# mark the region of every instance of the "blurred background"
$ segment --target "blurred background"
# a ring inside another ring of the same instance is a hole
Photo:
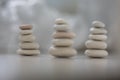
[[[120,4],[120,0],[0,0],[0,54],[16,54],[16,50],[20,47],[18,47],[19,38],[18,40],[19,34],[19,26],[22,24],[32,24],[34,27],[34,34],[37,38],[37,42],[40,44],[40,48],[41,52],[46,53],[51,45],[52,37],[53,36],[51,36],[54,31],[53,27],[55,19],[58,18],[63,18],[70,24],[73,31],[74,32],[78,35],[77,36],[74,40],[75,42],[74,47],[79,51],[84,51],[85,47],[84,44],[85,42],[88,38],[89,30],[91,26],[92,21],[97,20],[99,20],[105,23],[106,24],[106,28],[108,31],[108,41],[107,39],[108,46],[108,50],[111,51],[118,51],[119,53],[120,43],[120,35],[119,37],[120,31],[120,26],[119,28],[120,22],[120,8],[119,10]]]

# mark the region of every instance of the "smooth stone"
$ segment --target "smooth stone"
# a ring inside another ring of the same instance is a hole
[[[107,44],[106,43],[102,41],[98,41],[88,40],[85,44],[87,48],[92,49],[106,49],[107,48]]]
[[[67,24],[67,23],[64,19],[60,18],[59,18],[55,20],[55,24]]]
[[[19,38],[21,42],[31,42],[35,41],[36,37],[35,39],[35,36],[31,35],[21,35]]]
[[[22,30],[31,30],[32,29],[32,25],[27,24],[25,25],[21,25],[20,28]]]
[[[40,51],[38,50],[22,50],[20,49],[16,52],[22,55],[31,56],[40,54]]]
[[[62,47],[51,47],[49,51],[49,53],[56,57],[71,57],[76,55],[77,53],[78,52],[74,49],[70,47],[64,47],[66,48]]]
[[[38,44],[34,42],[35,43],[20,43],[19,45],[21,49],[28,49],[26,50],[30,49],[28,50],[33,49],[39,49],[39,44]]]
[[[107,34],[107,30],[106,30],[103,28],[91,28],[90,30],[91,34]]]
[[[107,40],[107,36],[105,35],[89,35],[89,39],[96,40],[104,41]]]
[[[92,25],[93,27],[97,27],[101,28],[105,27],[105,24],[103,22],[97,21],[93,21]]]
[[[87,50],[86,49],[85,54],[90,57],[100,58],[108,56],[108,52],[105,50]]]
[[[68,39],[53,39],[52,43],[53,43],[54,46],[72,46],[74,42],[72,41],[74,40]]]
[[[54,25],[54,29],[57,31],[69,31],[70,30],[70,26],[68,25]]]
[[[25,35],[32,34],[32,30],[21,30],[20,33],[21,35]]]
[[[72,39],[77,35],[75,33],[71,32],[54,32],[52,36],[54,36],[52,37],[56,39],[57,38],[65,38]]]

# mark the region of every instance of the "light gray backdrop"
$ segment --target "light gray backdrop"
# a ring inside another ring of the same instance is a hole
[[[106,24],[106,28],[108,31],[108,36],[109,38],[107,42],[108,44],[109,50],[113,51],[113,50],[118,48],[119,51],[120,43],[119,32],[120,32],[119,28],[120,20],[119,15],[120,17],[120,12],[119,8],[120,2],[119,0],[0,0],[0,53],[8,53],[8,54],[12,53],[16,53],[16,51],[18,48],[18,43],[19,29],[19,25],[24,24],[32,24],[34,27],[34,34],[37,38],[37,40],[40,45],[40,50],[43,52],[47,52],[51,44],[52,39],[51,34],[52,34],[54,30],[53,29],[54,21],[55,19],[60,17],[63,18],[68,21],[68,22],[71,26],[73,30],[77,35],[77,38],[76,36],[74,47],[79,50],[84,50],[84,43],[88,38],[89,30],[91,26],[91,22],[95,20],[99,20],[105,23]]]

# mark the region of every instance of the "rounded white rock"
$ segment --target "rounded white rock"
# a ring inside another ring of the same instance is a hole
[[[91,28],[90,30],[91,34],[106,34],[107,32],[108,31],[103,28]]]
[[[76,55],[77,53],[78,52],[74,49],[70,47],[51,47],[49,51],[49,53],[56,57],[71,57]]]
[[[30,56],[35,55],[39,55],[40,53],[40,51],[38,50],[22,50],[20,49],[16,52],[22,55]]]
[[[34,27],[32,25],[28,24],[23,24],[25,25],[21,25],[19,28],[22,30],[30,30]]]
[[[96,57],[100,58],[108,56],[108,52],[105,50],[86,50],[85,53],[87,56],[91,57],[95,57],[98,58]]]
[[[70,39],[74,39],[72,38],[76,37],[76,34],[72,32],[54,32],[52,36],[54,37],[52,38],[58,39],[65,38]]]
[[[70,30],[70,26],[66,24],[67,25],[54,25],[54,29],[57,31],[69,31]]]
[[[98,41],[88,40],[85,44],[87,48],[92,49],[106,49],[107,48],[107,44],[106,43],[102,41]]]
[[[101,28],[105,27],[105,24],[103,22],[97,21],[93,21],[92,24],[93,27],[97,27]]]
[[[32,35],[21,35],[19,38],[21,42],[31,42],[35,41],[36,38]]]
[[[67,46],[72,46],[73,44],[74,43],[72,39],[53,39],[53,45],[56,46],[61,46],[59,47],[64,46],[64,47]]]
[[[35,49],[39,49],[39,44],[38,44],[34,42],[32,43],[20,43],[19,45],[21,49],[28,49],[26,50]]]
[[[107,40],[107,36],[105,35],[89,35],[89,39],[96,40],[104,41]]]
[[[55,24],[67,24],[67,23],[64,19],[60,18],[59,18],[55,20]]]
[[[21,30],[20,33],[21,35],[25,35],[32,34],[32,30]]]

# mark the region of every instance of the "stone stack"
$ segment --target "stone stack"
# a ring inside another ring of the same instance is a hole
[[[33,34],[32,29],[33,28],[32,25],[22,25],[21,27],[20,25],[21,32],[20,30],[20,35],[19,40],[20,38],[20,45],[19,43],[20,49],[18,51],[19,54],[29,56],[36,55],[40,54],[39,48],[39,44],[34,41],[36,40],[35,36],[33,36],[32,32]]]
[[[100,58],[105,57],[109,54],[108,53],[105,49],[107,48],[107,45],[105,41],[107,38],[106,33],[108,32],[104,29],[105,25],[105,24],[99,21],[94,21],[92,24],[93,27],[90,29],[91,34],[89,36],[89,40],[85,43],[87,44],[85,44],[88,49],[88,50],[85,51],[85,54],[90,57],[96,57]]]
[[[70,27],[65,20],[58,18],[60,19],[56,19],[54,28],[55,30],[55,32],[53,34],[53,38],[54,38],[52,42],[53,45],[50,49],[50,54],[51,54],[56,57],[71,57],[76,55],[77,54],[76,50],[72,48],[73,42],[73,38],[76,36],[75,33],[71,32],[73,31],[69,31],[71,30]]]

